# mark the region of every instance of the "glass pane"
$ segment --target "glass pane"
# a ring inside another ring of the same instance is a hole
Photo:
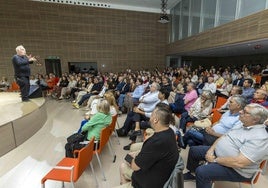
[[[192,0],[191,3],[191,18],[192,24],[191,35],[194,35],[199,33],[200,21],[201,5],[201,0]]]
[[[203,7],[204,23],[203,28],[204,32],[206,30],[214,27],[215,19],[216,3],[218,1],[212,0],[204,0]]]
[[[182,3],[182,38],[184,38],[188,37],[188,29],[189,13],[189,0],[183,0]]]
[[[220,0],[219,3],[219,25],[221,25],[225,23],[227,23],[235,19],[236,9],[237,0]]]
[[[241,18],[246,16],[257,12],[265,9],[266,0],[242,0],[241,3],[240,13],[239,17]]]
[[[173,19],[174,20],[173,25],[173,31],[174,41],[179,40],[179,36],[180,24],[180,5],[182,4],[178,3],[174,8],[174,12]]]

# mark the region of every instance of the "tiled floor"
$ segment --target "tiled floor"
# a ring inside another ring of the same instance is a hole
[[[78,129],[84,113],[83,109],[73,109],[70,102],[63,101],[47,100],[46,102],[48,114],[48,120],[41,130],[28,140],[17,148],[0,158],[0,188],[36,188],[41,186],[40,181],[43,176],[64,156],[64,146],[66,142],[66,137],[68,136]],[[108,180],[104,182],[95,156],[92,162],[96,173],[100,188],[110,188],[119,185],[119,166],[127,152],[121,148],[129,142],[127,138],[120,138],[120,145],[118,145],[117,141],[113,135],[111,139],[117,158],[115,163],[112,162],[112,157],[106,147],[101,155],[101,160]],[[78,188],[96,187],[90,168],[88,168],[83,174],[75,185]],[[261,177],[255,188],[263,188],[268,186],[268,174],[266,169],[266,175]],[[238,183],[216,183],[215,188],[225,188],[238,187]],[[61,187],[60,182],[48,181],[45,187],[52,188]],[[195,183],[193,182],[185,182],[185,188],[195,188]],[[124,121],[125,115],[123,115],[117,119],[121,126]],[[187,150],[183,150],[181,153],[186,163],[187,154]],[[67,182],[66,187],[67,188],[72,187]],[[243,187],[250,187],[247,185],[243,185]]]

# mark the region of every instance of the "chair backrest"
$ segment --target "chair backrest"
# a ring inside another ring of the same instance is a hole
[[[213,113],[212,118],[212,122],[211,120],[212,124],[213,124],[217,122],[218,120],[219,122],[219,118],[220,119],[222,115],[219,111],[215,110]]]
[[[11,84],[10,88],[7,90],[12,92],[15,91],[19,91],[20,89],[19,85],[18,85],[14,80]]]
[[[261,76],[259,75],[253,75],[254,80],[255,78],[255,83],[258,84],[262,83],[261,82]]]
[[[109,140],[109,138],[111,134],[111,130],[110,126],[108,126],[106,127],[101,130],[100,139],[98,142],[98,149],[93,152],[101,153],[101,152],[106,144]]]
[[[215,108],[220,108],[224,103],[225,105],[225,103],[227,100],[228,99],[220,96],[218,96],[216,102],[214,109]]]
[[[74,180],[78,179],[82,174],[86,168],[87,168],[91,161],[93,156],[94,144],[94,137],[93,137],[88,144],[88,145],[80,150],[76,150],[75,153],[78,154],[78,155],[74,171]]]
[[[253,177],[254,178],[250,181],[252,182],[244,182],[249,184],[253,184],[257,183],[257,182],[262,171],[262,169],[264,169],[266,165],[266,162],[268,161],[264,160],[260,163],[259,168],[259,170],[257,171]]]
[[[117,114],[113,116],[112,117],[112,121],[110,125],[109,126],[111,130],[111,134],[115,129],[115,128],[117,120],[118,115]]]

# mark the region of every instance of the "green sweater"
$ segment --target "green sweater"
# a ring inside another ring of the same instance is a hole
[[[111,115],[109,114],[107,115],[103,113],[99,112],[92,116],[91,118],[87,123],[86,122],[82,128],[82,131],[88,131],[87,135],[87,139],[90,140],[94,135],[96,141],[100,139],[100,135],[102,128],[106,127],[111,123],[112,119]]]

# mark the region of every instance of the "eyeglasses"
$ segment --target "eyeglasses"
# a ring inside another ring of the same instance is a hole
[[[251,115],[251,113],[247,111],[244,109],[240,111],[241,114],[246,115]]]

